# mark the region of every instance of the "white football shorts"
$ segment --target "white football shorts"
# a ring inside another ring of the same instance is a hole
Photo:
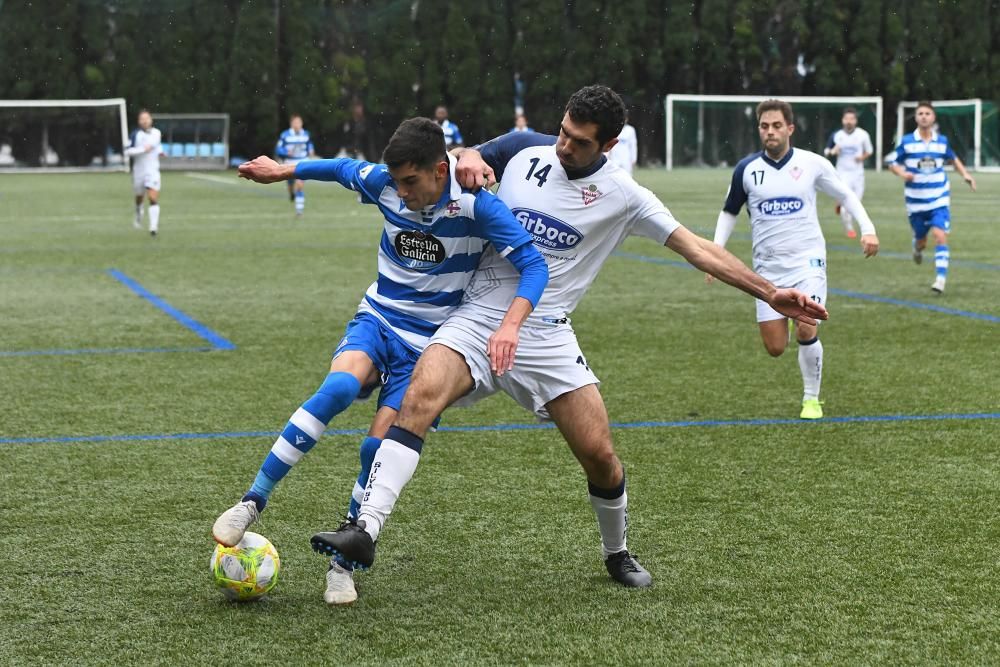
[[[851,171],[842,171],[838,173],[841,178],[858,197],[860,199],[862,199],[865,191],[865,172],[862,170],[855,170]]]
[[[469,406],[499,391],[504,391],[523,407],[545,421],[549,418],[545,405],[559,396],[582,387],[600,382],[587,363],[570,324],[542,325],[527,323],[522,327],[513,369],[500,377],[493,374],[487,352],[488,339],[498,328],[500,320],[482,309],[466,305],[458,309],[438,330],[428,344],[441,344],[461,354],[469,366],[475,385],[472,391],[457,401],[454,405]]]
[[[794,288],[806,293],[814,301],[825,306],[827,302],[827,280],[825,272],[821,273],[814,273],[792,283],[788,283],[776,280],[771,281],[780,288]],[[762,300],[755,299],[756,305],[757,323],[785,318],[785,316],[777,312]]]
[[[160,171],[144,173],[142,172],[133,173],[133,181],[134,193],[136,196],[143,195],[147,189],[159,191],[161,187],[161,182]]]

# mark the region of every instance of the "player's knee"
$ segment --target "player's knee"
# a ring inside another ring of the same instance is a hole
[[[398,424],[414,432],[426,431],[431,425],[433,421],[447,406],[442,404],[442,393],[432,387],[418,383],[409,385],[399,413]]]
[[[779,357],[784,353],[786,346],[786,340],[771,340],[765,339],[764,344],[765,348],[770,356],[775,357]]]

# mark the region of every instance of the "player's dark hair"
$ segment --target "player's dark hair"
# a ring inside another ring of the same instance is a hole
[[[769,111],[780,111],[787,125],[794,125],[794,116],[792,108],[790,104],[782,100],[772,99],[761,102],[756,108],[756,116],[759,123],[762,114]]]
[[[302,118],[303,117],[299,114],[297,113],[293,113],[289,115],[289,121],[291,121],[297,118],[301,120]]]
[[[397,168],[411,163],[418,169],[432,169],[439,163],[447,159],[443,131],[441,127],[429,118],[417,117],[403,121],[393,134],[382,155],[382,162],[391,168]]]
[[[844,108],[842,115],[851,114],[855,115],[857,118],[858,114],[856,108],[852,106],[849,106]]]
[[[147,114],[151,116],[152,115],[150,111],[146,108],[140,108],[138,112],[137,113],[137,117],[142,115],[143,114]]]
[[[597,127],[597,140],[602,145],[610,140],[619,136],[625,123],[626,108],[621,98],[613,89],[603,85],[590,85],[577,90],[568,100],[565,111],[575,123],[594,123]]]
[[[930,100],[922,100],[918,102],[916,109],[923,107],[929,108],[932,112],[935,111],[932,103]]]

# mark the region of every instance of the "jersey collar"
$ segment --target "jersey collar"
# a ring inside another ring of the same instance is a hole
[[[599,160],[598,160],[592,165],[583,169],[577,170],[573,170],[563,167],[564,170],[569,180],[574,180],[591,176],[602,168],[607,162],[607,155],[602,154]]]
[[[462,192],[462,188],[458,182],[455,174],[455,170],[457,162],[454,156],[449,153],[446,154],[449,164],[449,186],[444,189],[442,196],[432,208],[435,210],[448,205],[451,202],[460,199]]]
[[[921,135],[918,127],[912,135],[917,142],[925,143],[934,142],[938,140],[938,132],[932,128],[931,137],[929,140],[925,141]]]
[[[784,165],[788,163],[792,156],[794,151],[794,147],[790,147],[788,152],[778,161],[774,161],[767,155],[766,151],[762,151],[761,156],[762,160],[767,164],[777,170],[780,170]]]

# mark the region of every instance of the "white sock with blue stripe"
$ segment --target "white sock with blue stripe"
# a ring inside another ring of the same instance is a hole
[[[313,448],[332,418],[348,407],[360,391],[360,382],[350,373],[335,372],[329,374],[315,395],[303,404],[291,417],[261,466],[252,486],[242,500],[253,500],[259,510],[263,510],[275,486],[305,454]]]
[[[418,463],[423,443],[423,439],[409,431],[393,425],[388,431],[375,455],[366,485],[362,504],[358,512],[358,519],[365,522],[365,531],[375,540],[398,499],[402,489],[412,477]]]
[[[803,400],[818,399],[821,386],[823,362],[823,347],[818,336],[806,341],[798,341],[798,359],[804,387]]]
[[[295,203],[295,209],[297,213],[302,213],[304,210],[305,198],[304,191],[300,190],[295,192],[294,205]]]
[[[950,259],[949,245],[936,245],[935,250],[935,261],[936,275],[943,278],[947,277]]]

